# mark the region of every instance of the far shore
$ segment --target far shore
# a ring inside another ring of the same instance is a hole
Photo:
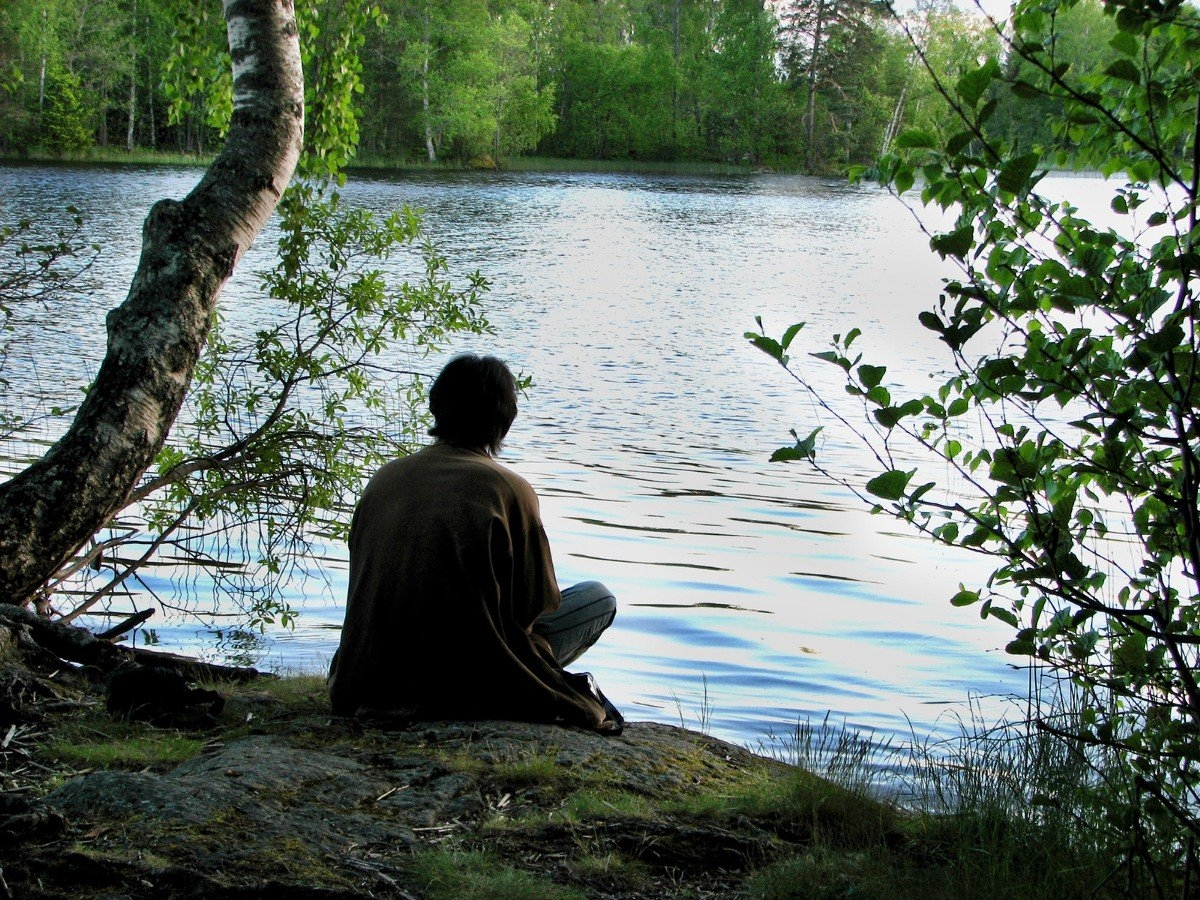
[[[347,169],[349,175],[358,172],[453,172],[476,171],[616,173],[713,176],[762,174],[769,173],[800,174],[793,168],[785,165],[735,164],[722,162],[689,160],[667,161],[627,159],[573,159],[527,156],[507,158],[496,162],[487,157],[472,162],[442,161],[432,163],[422,159],[375,156],[357,158]],[[86,153],[62,155],[32,151],[25,154],[0,154],[0,164],[11,165],[113,166],[151,166],[158,165],[207,167],[215,157],[215,153],[199,154],[135,149],[131,151],[113,148],[93,148]]]

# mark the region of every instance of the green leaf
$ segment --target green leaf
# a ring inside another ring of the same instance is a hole
[[[999,76],[999,67],[995,60],[989,59],[984,65],[965,74],[957,81],[955,88],[956,93],[966,105],[972,107],[976,106],[993,81]]]
[[[770,337],[752,332],[746,332],[744,337],[753,344],[765,353],[778,361],[782,360],[784,352],[779,343]]]
[[[866,485],[866,490],[874,496],[887,500],[897,500],[903,497],[907,485],[913,473],[908,473],[898,470],[891,470],[869,480]]]
[[[1159,331],[1139,341],[1136,346],[1138,352],[1142,354],[1156,357],[1164,355],[1174,350],[1183,343],[1185,336],[1183,328],[1174,321],[1165,326]]]
[[[1123,32],[1134,34],[1141,32],[1146,22],[1145,16],[1130,6],[1121,6],[1118,11],[1116,17],[1118,28]]]
[[[1011,83],[1010,89],[1015,96],[1024,99],[1036,99],[1042,96],[1042,91],[1031,84],[1023,80],[1017,80]]]
[[[926,482],[912,491],[909,496],[910,502],[915,502],[917,501],[936,486],[936,482]]]
[[[910,129],[902,132],[895,138],[895,144],[898,148],[911,149],[937,149],[937,139],[932,133],[918,129]]]
[[[886,371],[886,367],[870,365],[865,364],[858,367],[857,372],[862,385],[869,390],[879,385]]]
[[[972,605],[980,600],[979,592],[962,589],[950,599],[951,605],[957,607],[963,607]]]
[[[1109,43],[1110,47],[1127,56],[1136,56],[1140,49],[1139,41],[1131,34],[1127,32],[1119,31]]]
[[[921,311],[918,316],[918,321],[926,328],[941,334],[945,334],[947,326],[942,321],[936,314],[930,311]]]
[[[946,146],[945,151],[946,155],[952,157],[956,156],[969,146],[974,139],[974,135],[971,132],[963,131],[957,133],[948,140]]]
[[[816,440],[823,427],[816,427],[806,438],[800,440],[794,431],[792,432],[797,441],[793,446],[780,448],[775,451],[770,458],[770,462],[789,461],[801,461],[815,459],[816,451]]]
[[[783,349],[787,350],[798,333],[803,328],[805,323],[802,322],[794,324],[787,329],[784,334],[780,343]]]
[[[930,241],[930,246],[944,258],[950,256],[960,259],[964,259],[974,244],[974,228],[969,224],[961,227],[950,233],[935,235]]]
[[[954,522],[949,522],[934,529],[933,534],[935,538],[948,544],[953,544],[959,533],[959,526]]]
[[[1111,77],[1130,82],[1134,84],[1140,84],[1141,80],[1141,72],[1134,63],[1127,59],[1118,59],[1109,65],[1105,70],[1105,74]]]
[[[900,420],[902,416],[900,408],[893,406],[874,410],[873,415],[877,422],[885,428],[890,429],[894,427]]]
[[[890,392],[884,387],[877,385],[865,393],[866,398],[875,405],[881,407],[888,407],[891,403],[891,399]]]
[[[993,606],[988,609],[988,615],[993,618],[999,619],[1014,628],[1019,627],[1019,622],[1015,614],[1009,610],[999,607]]]
[[[1040,155],[1036,153],[1028,153],[1007,162],[1002,168],[997,178],[997,184],[1002,191],[1016,195],[1024,193],[1027,189],[1032,175],[1040,160]]]

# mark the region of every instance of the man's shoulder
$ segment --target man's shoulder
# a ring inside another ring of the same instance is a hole
[[[532,492],[532,488],[524,478],[505,465],[485,453],[437,442],[426,446],[411,454],[392,461],[384,466],[380,473],[390,471],[410,477],[433,477],[460,478],[478,483],[506,484],[520,492]]]

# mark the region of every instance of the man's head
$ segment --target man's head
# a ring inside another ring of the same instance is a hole
[[[496,357],[468,354],[453,357],[436,378],[430,391],[430,409],[435,421],[430,434],[450,444],[483,449],[495,455],[517,414],[517,387],[515,378],[505,363]]]

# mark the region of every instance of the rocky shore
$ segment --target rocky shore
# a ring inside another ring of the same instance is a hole
[[[0,864],[9,897],[422,897],[445,896],[630,897],[672,896],[723,897],[743,895],[753,872],[793,852],[812,835],[762,802],[798,776],[796,769],[682,728],[635,722],[619,738],[551,725],[505,722],[426,722],[395,728],[334,718],[327,712],[319,679],[294,679],[285,686],[268,682],[236,689],[215,727],[191,735],[197,751],[183,762],[121,762],[120,744],[187,732],[104,720],[99,697],[82,693],[65,708],[60,690],[40,745],[27,744],[22,760],[44,770],[46,781],[7,792],[0,810]],[[86,760],[106,744],[112,748],[114,764],[73,771],[64,760]],[[18,759],[5,756],[10,773]]]
[[[548,724],[505,722],[365,722],[332,716],[321,677],[278,678],[131,652],[73,629],[47,626],[25,611],[0,605],[0,898],[344,898],[673,898],[998,897],[1035,896],[1026,887],[1058,880],[1034,844],[1013,844],[978,820],[912,814],[874,798],[850,778],[837,785],[808,771],[687,729],[635,721],[618,737]],[[148,666],[168,673],[151,679],[153,714],[117,678]]]

